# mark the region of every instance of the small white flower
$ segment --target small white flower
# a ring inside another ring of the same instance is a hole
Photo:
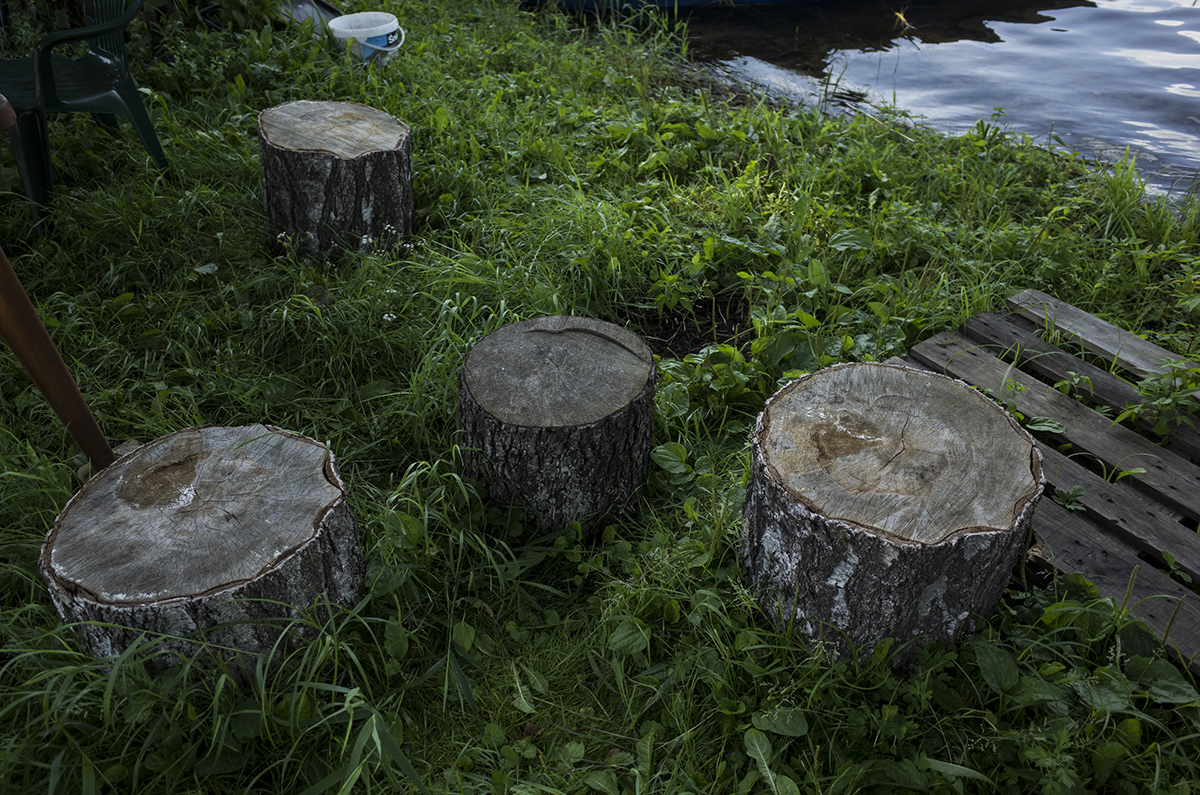
[[[383,316],[383,320],[386,322],[391,322],[396,319],[396,315],[391,313],[385,313]]]

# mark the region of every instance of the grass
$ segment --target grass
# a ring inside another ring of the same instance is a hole
[[[243,683],[184,664],[152,677],[132,654],[111,662],[88,659],[52,610],[36,564],[41,540],[71,493],[81,457],[13,357],[0,357],[0,546],[0,787],[6,792],[603,792],[1191,792],[1200,782],[1200,708],[1191,678],[1160,658],[1136,620],[1078,576],[1011,589],[995,614],[955,647],[929,647],[911,677],[889,670],[884,648],[841,663],[764,623],[744,587],[735,554],[752,419],[782,379],[836,361],[885,359],[1028,286],[1045,290],[1187,356],[1196,356],[1196,204],[1147,202],[1129,163],[1106,175],[988,120],[952,139],[929,133],[900,116],[832,120],[817,109],[734,102],[685,67],[672,22],[639,18],[601,21],[523,8],[508,0],[385,0],[409,34],[401,54],[384,68],[363,69],[306,31],[271,24],[241,3],[220,10],[237,32],[216,33],[166,8],[133,29],[130,52],[173,173],[161,176],[130,132],[113,139],[85,117],[54,117],[54,234],[34,238],[10,158],[0,174],[11,194],[0,210],[0,239],[109,438],[146,441],[192,425],[269,422],[331,443],[364,534],[370,585],[359,605],[332,623],[312,618],[305,642]],[[590,546],[567,535],[532,537],[517,509],[489,506],[461,471],[455,413],[458,370],[473,342],[502,324],[557,311],[626,323],[661,351],[653,476],[638,510]],[[256,113],[292,99],[359,101],[386,110],[413,127],[417,222],[410,245],[396,252],[348,255],[335,265],[269,250],[261,203]]]

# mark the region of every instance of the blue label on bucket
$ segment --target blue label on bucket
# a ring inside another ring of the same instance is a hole
[[[399,41],[399,30],[394,30],[382,35],[369,37],[365,41],[364,57],[373,58],[383,56],[387,56],[391,50],[395,48]]]

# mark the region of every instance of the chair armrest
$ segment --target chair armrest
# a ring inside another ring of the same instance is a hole
[[[143,0],[132,0],[123,13],[110,21],[89,26],[50,33],[40,39],[35,48],[36,55],[40,57],[42,53],[62,43],[90,38],[122,28],[129,24],[139,13],[143,4]]]
[[[42,107],[57,100],[54,89],[51,56],[52,49],[62,44],[87,39],[124,28],[137,16],[143,4],[143,0],[132,0],[123,13],[107,22],[61,31],[52,32],[41,38],[35,46],[33,59],[34,81],[39,103]]]

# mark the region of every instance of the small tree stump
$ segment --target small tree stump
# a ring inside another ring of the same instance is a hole
[[[758,419],[752,443],[752,471],[744,507],[740,554],[761,607],[778,625],[792,625],[807,636],[827,640],[841,656],[855,649],[870,653],[882,639],[950,642],[973,615],[987,615],[995,606],[1026,543],[1029,520],[1044,486],[1040,456],[1030,436],[1002,409],[960,381],[911,368],[877,364],[850,364],[826,368],[789,384],[770,399]],[[902,664],[915,658],[915,645],[896,661]]]
[[[358,103],[294,101],[261,112],[258,121],[266,216],[269,231],[278,248],[293,247],[298,253],[324,255],[335,249],[370,250],[390,247],[411,232],[414,204],[412,185],[411,140],[409,127],[385,112]]]
[[[654,387],[657,373],[651,351],[636,335],[616,325],[588,318],[553,316],[517,322],[486,335],[468,354],[460,377],[459,420],[468,473],[482,482],[492,500],[503,504],[522,503],[532,509],[542,530],[558,531],[578,521],[588,537],[627,507],[647,480],[653,423]]]
[[[121,653],[145,634],[149,640],[168,635],[149,664],[157,669],[197,652],[200,637],[233,669],[253,670],[253,655],[270,653],[288,622],[322,598],[346,606],[354,604],[365,577],[357,527],[331,453],[319,442],[266,425],[209,427],[180,431],[144,445],[97,474],[69,501],[44,542],[40,564],[52,599],[65,623],[98,622],[75,627],[86,649],[99,658]]]

